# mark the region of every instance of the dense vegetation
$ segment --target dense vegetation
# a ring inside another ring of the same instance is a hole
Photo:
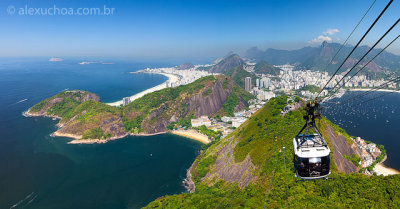
[[[210,165],[214,164],[216,161],[216,156],[210,156],[204,159],[205,160],[198,161],[197,167],[196,168],[196,172],[195,172],[193,177],[197,182],[208,173],[210,169]],[[195,163],[197,163],[196,161]]]
[[[83,132],[82,139],[103,139],[111,137],[111,133],[104,134],[103,130],[102,129],[98,127],[99,128],[94,128],[87,130],[84,134]]]
[[[191,128],[191,121],[197,114],[199,104],[192,104],[189,108],[189,102],[191,98],[195,97],[199,100],[205,101],[207,97],[213,96],[218,98],[219,92],[213,91],[221,91],[221,93],[228,94],[228,101],[221,101],[222,104],[215,111],[214,115],[224,115],[224,112],[229,112],[232,116],[234,110],[241,109],[245,107],[247,103],[253,96],[238,86],[230,79],[225,76],[220,75],[218,76],[209,76],[201,78],[192,83],[173,88],[167,88],[145,95],[125,106],[121,107],[115,107],[102,103],[97,95],[87,92],[78,90],[62,92],[37,104],[30,109],[29,113],[44,114],[61,118],[60,124],[67,124],[73,126],[65,132],[83,136],[88,139],[99,138],[108,138],[116,136],[124,136],[128,132],[136,134],[145,133],[153,133],[168,130],[172,130],[178,126],[187,128]],[[206,103],[203,108],[208,108]],[[212,138],[218,138],[217,134]]]
[[[277,76],[280,74],[280,69],[273,66],[269,64],[265,61],[262,60],[262,61],[257,62],[254,68],[254,72],[260,74],[267,74]]]
[[[196,185],[196,192],[189,194],[181,194],[162,197],[149,204],[146,208],[273,208],[396,208],[400,208],[400,175],[386,177],[376,176],[366,176],[358,173],[346,175],[338,171],[332,162],[332,173],[329,180],[322,179],[310,181],[298,181],[295,177],[292,162],[293,156],[292,139],[304,123],[301,111],[293,111],[288,113],[282,118],[279,113],[281,109],[286,103],[286,97],[279,97],[272,100],[263,107],[261,111],[254,115],[244,124],[229,136],[205,149],[193,165],[197,165],[192,171]],[[228,144],[232,140],[237,142],[234,151],[234,156],[236,163],[241,162],[249,155],[256,168],[252,173],[258,177],[246,187],[242,188],[236,183],[229,183],[219,179],[214,179],[211,185],[209,181],[203,182],[201,178],[213,171],[214,167],[213,163],[219,158],[217,154],[224,145]],[[326,126],[330,123],[320,122],[319,126]],[[286,153],[283,152],[282,146],[286,146]]]
[[[237,95],[233,94],[231,94],[228,98],[226,102],[225,102],[223,106],[224,112],[226,116],[234,116],[234,109],[237,105],[239,103],[239,99]]]
[[[322,89],[317,86],[313,85],[308,85],[306,86],[301,88],[297,90],[298,92],[301,91],[310,91],[311,93],[315,93],[320,91]]]
[[[193,128],[199,131],[201,133],[206,135],[211,139],[215,140],[219,140],[221,138],[222,134],[222,132],[220,131],[216,131],[209,129],[204,125],[201,126],[197,128]]]
[[[353,153],[353,155],[351,156],[344,155],[344,158],[350,161],[355,165],[358,167],[361,165],[359,164],[361,159],[360,158],[357,154]]]
[[[244,70],[243,67],[244,66],[238,66],[234,68],[232,68],[224,72],[224,74],[230,77],[234,80],[237,85],[243,88],[245,87],[245,78],[247,77],[251,77],[253,87],[255,84],[257,77],[253,74]]]

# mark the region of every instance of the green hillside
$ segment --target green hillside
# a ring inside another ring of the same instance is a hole
[[[123,107],[113,107],[101,102],[99,96],[89,92],[78,90],[62,92],[35,105],[27,112],[28,115],[35,116],[50,116],[60,118],[59,126],[61,127],[58,132],[64,134],[71,134],[81,136],[90,139],[107,139],[113,137],[122,137],[129,133],[138,134],[142,134],[162,132],[166,131],[168,126],[173,123],[190,124],[190,118],[198,117],[202,115],[216,116],[231,115],[234,111],[238,111],[247,107],[247,101],[253,97],[252,95],[236,85],[234,81],[223,75],[209,76],[201,78],[192,83],[173,88],[167,88],[147,94]]]
[[[277,76],[280,74],[280,69],[275,67],[271,65],[265,61],[261,61],[257,62],[254,68],[254,72],[256,73],[263,74],[268,74],[272,75]]]
[[[356,173],[352,174],[345,174],[337,168],[334,158],[331,162],[332,173],[329,179],[323,179],[308,181],[299,181],[295,178],[292,161],[293,155],[292,140],[304,123],[301,110],[289,112],[283,118],[280,114],[280,110],[286,105],[286,97],[279,97],[273,99],[268,103],[232,134],[213,144],[198,157],[192,166],[191,173],[196,186],[195,192],[160,197],[144,208],[293,208],[400,208],[400,175],[386,177],[368,176]],[[334,135],[348,137],[344,131],[323,118],[316,124],[324,134],[329,129],[334,131]],[[324,135],[329,144],[334,140]],[[282,146],[287,148],[284,154]],[[331,150],[335,148],[330,145]]]
[[[255,84],[257,77],[253,74],[244,70],[242,65],[234,68],[232,68],[224,72],[224,75],[231,77],[235,82],[238,85],[243,88],[244,88],[245,82],[245,78],[247,77],[251,77],[252,79],[252,85],[255,86]]]

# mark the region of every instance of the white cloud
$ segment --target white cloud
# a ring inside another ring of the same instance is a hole
[[[332,36],[340,31],[338,30],[340,29],[327,29],[327,30],[322,32],[322,35],[320,35],[316,38],[312,39],[314,40],[309,41],[309,44],[317,44],[321,43],[325,41],[330,42],[332,41]]]
[[[337,29],[329,29],[321,33],[324,35],[332,35],[339,32],[339,30]]]
[[[332,42],[332,38],[328,37],[330,36],[325,36],[322,35],[318,36],[319,37],[312,39],[314,40],[309,41],[310,44],[321,43],[324,41],[330,42],[331,40]]]
[[[53,57],[48,60],[51,62],[58,62],[63,61],[63,59],[55,57]]]

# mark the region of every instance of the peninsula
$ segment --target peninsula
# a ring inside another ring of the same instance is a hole
[[[27,116],[44,116],[60,119],[57,125],[60,128],[52,135],[74,138],[75,140],[69,143],[103,143],[107,141],[124,137],[128,135],[150,135],[164,133],[168,132],[167,128],[170,123],[185,123],[192,118],[198,117],[202,115],[217,116],[223,116],[225,112],[224,105],[230,97],[238,98],[234,104],[230,104],[235,111],[241,110],[248,106],[248,102],[253,96],[238,86],[234,81],[227,77],[222,75],[213,75],[200,78],[190,84],[166,88],[145,95],[137,99],[125,106],[119,107],[111,106],[101,102],[100,97],[94,93],[78,90],[66,91],[44,100],[30,108],[25,114]]]

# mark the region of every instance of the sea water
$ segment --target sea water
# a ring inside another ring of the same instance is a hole
[[[161,75],[151,74],[131,74],[130,72],[149,67],[161,67],[172,66],[167,63],[144,63],[121,61],[107,61],[115,64],[94,63],[87,65],[78,64],[81,60],[68,60],[60,62],[49,62],[45,59],[1,59],[0,64],[0,208],[74,208],[78,209],[97,208],[140,208],[160,196],[185,192],[182,181],[186,176],[186,171],[194,160],[201,146],[199,142],[169,134],[145,137],[128,137],[103,144],[81,144],[75,145],[67,144],[71,139],[59,137],[53,137],[49,135],[57,129],[56,122],[50,118],[34,117],[25,117],[21,114],[35,104],[64,90],[81,89],[98,94],[103,102],[113,102],[164,82],[167,78]]]
[[[400,93],[375,92],[353,100],[348,100],[351,98],[365,93],[361,91],[354,92],[352,91],[347,93],[339,99],[332,100],[324,104],[323,113],[327,118],[347,131],[352,136],[358,137],[375,143],[384,145],[387,152],[388,158],[384,163],[384,164],[397,170],[400,170],[400,135],[399,131],[400,125]]]

